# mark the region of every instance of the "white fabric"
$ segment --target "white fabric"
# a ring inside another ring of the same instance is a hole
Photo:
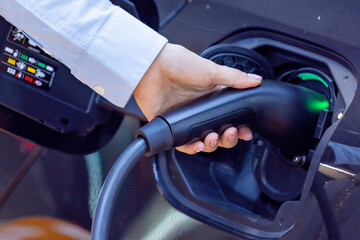
[[[104,97],[116,105],[123,107],[127,102],[138,83],[148,68],[166,43],[167,39],[163,37],[142,23],[122,9],[113,5],[107,0],[1,0],[0,7],[0,15],[19,28],[38,42],[56,58],[69,67],[73,75],[91,88],[99,86],[105,90]]]

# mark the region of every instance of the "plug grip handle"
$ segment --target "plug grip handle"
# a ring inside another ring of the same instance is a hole
[[[212,132],[217,132],[220,136],[227,128],[235,126],[235,127],[239,126],[243,124],[249,124],[255,120],[255,114],[252,109],[244,108],[246,109],[241,109],[207,120],[195,124],[189,127],[186,133],[183,137],[177,137],[176,144],[180,146],[186,143],[195,142],[204,139],[208,134]]]
[[[324,108],[328,107],[328,102],[324,95],[306,88],[286,83],[268,80],[263,80],[261,85],[254,88],[241,90],[230,88],[223,89],[217,92],[208,95],[189,103],[176,108],[160,116],[170,126],[173,137],[173,146],[180,146],[186,143],[192,142],[203,139],[209,133],[213,131],[221,134],[226,129],[231,126],[237,127],[243,124],[248,124],[256,131],[274,145],[286,152],[293,154],[301,153],[308,150],[313,141],[313,136],[320,112]]]
[[[231,126],[237,127],[243,124],[247,124],[255,131],[270,142],[273,145],[279,148],[285,153],[289,155],[302,154],[306,153],[313,145],[315,140],[313,136],[321,110],[328,108],[329,103],[325,96],[315,91],[303,87],[281,82],[269,80],[263,80],[260,86],[254,88],[241,90],[230,88],[226,88],[202,97],[196,100],[173,109],[159,116],[139,130],[137,135],[149,140],[147,142],[149,149],[148,155],[150,155],[188,143],[203,139],[209,133],[213,131],[221,134],[226,129]],[[160,129],[157,135],[155,129]]]

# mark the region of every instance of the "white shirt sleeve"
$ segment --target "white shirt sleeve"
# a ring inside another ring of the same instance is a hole
[[[1,0],[0,7],[0,15],[32,37],[51,53],[56,58],[69,67],[73,75],[91,88],[96,90],[115,105],[122,107],[126,104],[136,86],[151,64],[168,40],[142,23],[122,9],[113,5],[107,0]]]

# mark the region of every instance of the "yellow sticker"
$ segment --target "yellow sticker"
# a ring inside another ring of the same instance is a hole
[[[29,67],[28,66],[27,71],[33,74],[37,73],[36,72],[36,69],[32,68],[33,67]]]
[[[16,61],[15,59],[9,58],[8,58],[7,62],[12,65],[15,65]]]

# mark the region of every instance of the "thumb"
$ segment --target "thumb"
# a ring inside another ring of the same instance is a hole
[[[258,75],[254,74],[248,74],[236,69],[225,66],[214,64],[216,66],[212,69],[214,70],[213,77],[213,84],[216,85],[222,85],[235,88],[240,88],[238,89],[253,87],[257,86],[261,83],[262,77]]]

